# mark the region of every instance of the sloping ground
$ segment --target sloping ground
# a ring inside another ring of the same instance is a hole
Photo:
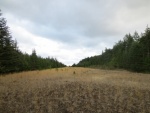
[[[133,73],[125,71],[120,71],[104,70],[84,68],[59,68],[61,69],[56,69],[40,71],[36,71],[26,72],[4,76],[0,76],[0,113],[150,113],[150,74]]]

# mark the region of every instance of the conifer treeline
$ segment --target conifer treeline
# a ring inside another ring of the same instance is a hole
[[[44,69],[49,68],[53,68],[64,67],[65,65],[57,61],[56,59],[52,58],[43,58],[37,55],[35,50],[33,50],[31,55],[25,53],[25,54],[21,52],[17,46],[17,42],[13,40],[8,27],[6,24],[6,22],[5,18],[2,17],[1,10],[0,12],[0,73],[6,73],[22,71],[31,70]]]
[[[87,67],[94,66],[98,67],[97,66],[104,68],[110,68],[114,69],[116,68],[125,69],[138,72],[150,72],[150,29],[148,26],[145,31],[145,33],[143,33],[139,36],[137,32],[136,31],[133,35],[129,34],[125,35],[124,39],[121,42],[121,40],[117,43],[114,45],[112,49],[105,49],[105,51],[100,55],[86,58],[80,61],[77,65],[72,65],[74,66]]]

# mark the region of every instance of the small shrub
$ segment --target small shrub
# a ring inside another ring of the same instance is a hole
[[[75,70],[73,73],[74,74],[76,74]]]

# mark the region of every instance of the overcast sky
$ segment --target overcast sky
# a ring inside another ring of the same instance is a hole
[[[10,28],[13,38],[18,41],[18,45],[21,51],[31,54],[33,49],[36,49],[37,54],[43,57],[54,57],[67,65],[72,65],[73,63],[77,63],[82,59],[86,57],[101,54],[102,50],[106,48],[112,48],[114,44],[124,37],[128,33],[132,34],[136,31],[139,33],[144,32],[147,25],[150,25],[150,0],[0,0],[0,9],[2,10],[3,16],[7,19],[7,24]]]

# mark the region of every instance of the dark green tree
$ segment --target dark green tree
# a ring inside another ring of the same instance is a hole
[[[86,58],[80,61],[76,66],[88,67],[95,66],[110,68],[116,68],[125,69],[138,72],[150,72],[150,28],[147,27],[144,34],[143,32],[141,36],[140,37],[136,31],[133,35],[133,36],[130,34],[125,35],[124,39],[121,42],[121,40],[117,43],[114,45],[112,49],[105,49],[105,51],[100,55]]]
[[[16,43],[13,39],[12,41],[12,37],[9,31],[9,29],[7,25],[5,24],[7,24],[6,20],[2,17],[1,16],[3,14],[0,14],[0,70],[1,73],[10,72],[18,71],[19,69],[17,65],[18,59],[19,57],[17,53],[17,41]]]
[[[64,67],[65,65],[59,62],[55,59],[51,58],[43,58],[37,55],[35,50],[33,50],[31,55],[25,54],[21,52],[17,46],[17,41],[15,41],[13,40],[8,28],[7,23],[5,19],[6,18],[1,17],[2,15],[0,11],[0,74],[3,73],[8,73],[22,71],[31,70],[48,69],[46,68]]]

